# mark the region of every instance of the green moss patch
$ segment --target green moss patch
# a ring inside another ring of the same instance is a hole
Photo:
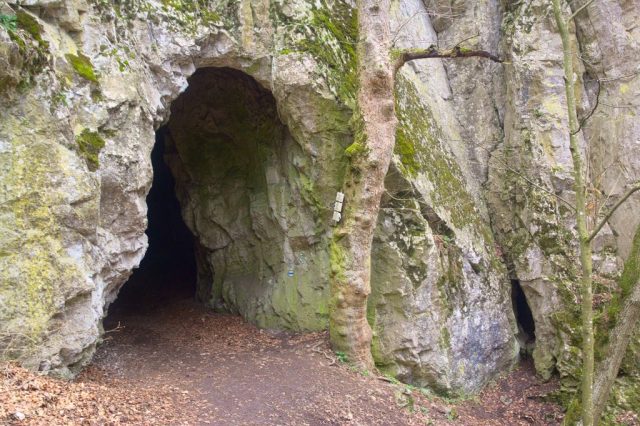
[[[345,155],[349,158],[354,158],[363,154],[367,151],[367,148],[365,144],[357,141],[355,142],[354,142],[345,149]]]
[[[345,269],[346,271],[346,255],[342,248],[335,239],[332,239],[330,245],[330,258],[331,272],[338,281],[343,282],[346,280]]]
[[[396,134],[396,143],[394,147],[394,153],[399,156],[401,163],[401,167],[406,174],[410,176],[415,176],[420,169],[420,165],[418,162],[416,155],[416,149],[414,143],[406,133],[405,129],[403,127],[399,127]]]
[[[35,81],[34,77],[42,71],[49,62],[49,44],[43,37],[44,28],[40,24],[37,19],[20,8],[15,14],[0,14],[0,26],[6,30],[12,42],[16,44],[20,55],[22,59],[22,65],[19,79],[15,81],[0,81],[0,93],[14,88],[23,89],[32,85]]]
[[[284,55],[295,53],[307,53],[314,57],[319,65],[318,73],[326,82],[332,92],[341,102],[349,107],[354,109],[357,87],[357,67],[356,48],[358,35],[357,12],[349,2],[342,0],[331,2],[321,0],[314,3],[313,9],[305,22],[294,22],[279,10],[277,5],[272,6],[272,18],[288,31],[283,38],[284,46],[280,47],[279,54]]]
[[[89,170],[96,171],[99,167],[99,153],[105,145],[104,139],[96,132],[91,131],[88,129],[84,129],[79,136],[76,137],[76,141],[79,151],[86,161]]]
[[[350,10],[348,6],[336,11],[325,8],[313,10],[312,26],[317,32],[314,38],[307,38],[301,43],[302,47],[326,65],[334,72],[339,72],[334,76],[339,78],[331,83],[336,84],[337,94],[340,100],[349,105],[354,98],[357,90],[357,73],[356,46],[358,34],[357,15],[355,8]],[[331,48],[331,43],[323,44],[324,40],[332,41],[335,46]]]
[[[98,78],[92,63],[89,58],[81,53],[79,55],[69,54],[65,55],[65,56],[77,74],[81,77],[87,80],[95,83],[99,83]]]
[[[163,9],[166,11],[172,9],[181,15],[182,24],[192,27],[199,23],[205,26],[215,25],[221,23],[221,15],[214,10],[215,3],[210,0],[162,0]]]
[[[49,45],[42,37],[43,28],[35,18],[27,12],[21,10],[16,13],[16,23],[19,28],[24,30],[32,36],[34,40],[38,41],[39,46],[48,49]]]
[[[431,196],[433,204],[437,206],[448,206],[452,225],[461,230],[470,225],[474,227],[479,235],[485,236],[487,242],[491,242],[490,232],[485,232],[486,225],[482,221],[474,200],[468,191],[463,173],[446,143],[441,129],[436,125],[436,121],[431,111],[425,106],[412,82],[399,75],[396,85],[396,110],[399,121],[396,136],[396,143],[394,150],[400,161],[399,169],[407,178],[412,178],[419,174],[424,174],[433,185]]]

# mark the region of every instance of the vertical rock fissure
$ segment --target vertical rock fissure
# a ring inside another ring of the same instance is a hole
[[[514,313],[518,327],[518,338],[521,348],[521,352],[526,356],[530,356],[535,346],[535,341],[536,337],[535,332],[535,323],[532,312],[527,300],[526,296],[518,279],[511,279],[512,293],[512,302]]]

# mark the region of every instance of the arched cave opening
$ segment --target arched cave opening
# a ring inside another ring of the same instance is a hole
[[[297,302],[289,296],[295,282],[289,274],[295,261],[306,262],[303,252],[311,247],[306,236],[316,223],[305,205],[311,185],[302,175],[309,172],[308,157],[280,119],[275,99],[271,92],[246,73],[228,68],[201,68],[189,78],[186,90],[172,102],[169,121],[157,133],[157,140],[152,155],[154,174],[153,185],[147,199],[149,248],[139,267],[120,291],[109,313],[129,309],[138,311],[158,304],[166,305],[176,299],[192,297],[216,311],[241,314],[245,319],[264,327],[297,326]],[[293,233],[296,238],[287,242],[287,233]],[[300,253],[296,259],[291,253],[294,249]]]
[[[175,180],[164,158],[168,133],[168,129],[165,125],[157,131],[155,143],[151,153],[151,159],[153,170],[153,180],[151,188],[146,198],[148,224],[146,232],[149,245],[144,257],[129,279],[121,289],[116,300],[110,307],[110,315],[143,311],[178,300],[194,297],[196,288],[197,275],[194,248],[194,237],[183,221],[181,210],[175,191]]]
[[[525,295],[519,280],[515,279],[511,279],[512,293],[512,304],[518,327],[518,339],[520,342],[522,351],[526,355],[531,353],[535,344],[535,323],[532,312]]]

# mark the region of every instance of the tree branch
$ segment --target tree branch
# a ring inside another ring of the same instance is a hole
[[[638,267],[640,266],[640,225],[636,229],[630,253],[625,263],[622,274],[618,282],[619,287],[623,290],[617,301],[619,312],[615,317],[615,323],[608,333],[608,345],[605,357],[600,361],[598,370],[594,382],[594,417],[598,418],[606,406],[609,399],[610,391],[618,375],[619,369],[630,342],[636,330],[640,316],[640,276]]]
[[[396,71],[400,69],[405,63],[414,60],[421,59],[444,58],[453,59],[475,57],[485,58],[497,63],[501,63],[504,61],[497,56],[487,51],[470,49],[457,46],[451,49],[440,49],[432,45],[430,47],[423,49],[419,48],[415,49],[397,49],[393,51]]]
[[[575,206],[565,199],[559,195],[548,189],[542,186],[537,184],[533,181],[523,174],[510,167],[504,162],[501,160],[497,160],[501,162],[504,168],[518,176],[526,182],[534,187],[539,189],[548,194],[565,203],[565,204],[572,212],[576,212]]]
[[[597,82],[598,86],[596,97],[595,105],[594,106],[591,110],[580,122],[578,129],[574,132],[571,133],[574,135],[580,132],[589,118],[594,114],[599,105],[600,101],[601,85],[600,81],[596,79],[595,81]]]
[[[569,22],[578,15],[578,14],[595,1],[596,0],[590,0],[580,7],[571,15],[569,17],[567,20],[567,22]]]
[[[634,193],[640,190],[640,183],[636,183],[635,185],[630,188],[606,214],[593,231],[588,237],[587,242],[591,242],[617,209]]]

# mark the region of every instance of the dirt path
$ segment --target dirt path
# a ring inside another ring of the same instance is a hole
[[[396,405],[394,393],[387,384],[351,371],[346,366],[329,365],[337,363],[327,346],[325,333],[299,334],[259,330],[236,316],[215,314],[196,304],[185,301],[145,315],[126,316],[118,320],[122,330],[109,333],[111,338],[98,351],[93,365],[103,376],[125,379],[142,387],[155,386],[174,386],[179,393],[188,392],[197,403],[193,408],[196,422],[200,424],[338,424],[352,420],[362,424],[424,424]],[[80,380],[94,379],[91,371]],[[116,320],[105,328],[119,326]]]
[[[235,316],[216,314],[187,300],[148,311],[110,319],[104,328],[111,331],[97,353],[93,363],[76,381],[69,384],[17,370],[5,375],[0,391],[0,424],[4,418],[12,424],[56,425],[61,424],[223,425],[430,425],[451,424],[474,425],[550,425],[559,423],[561,412],[558,407],[542,400],[542,396],[555,388],[556,384],[540,384],[534,377],[532,367],[528,364],[491,386],[474,400],[454,404],[423,394],[419,390],[361,374],[335,359],[328,346],[326,333],[300,334],[259,330]],[[16,417],[16,412],[25,414],[24,421]]]

